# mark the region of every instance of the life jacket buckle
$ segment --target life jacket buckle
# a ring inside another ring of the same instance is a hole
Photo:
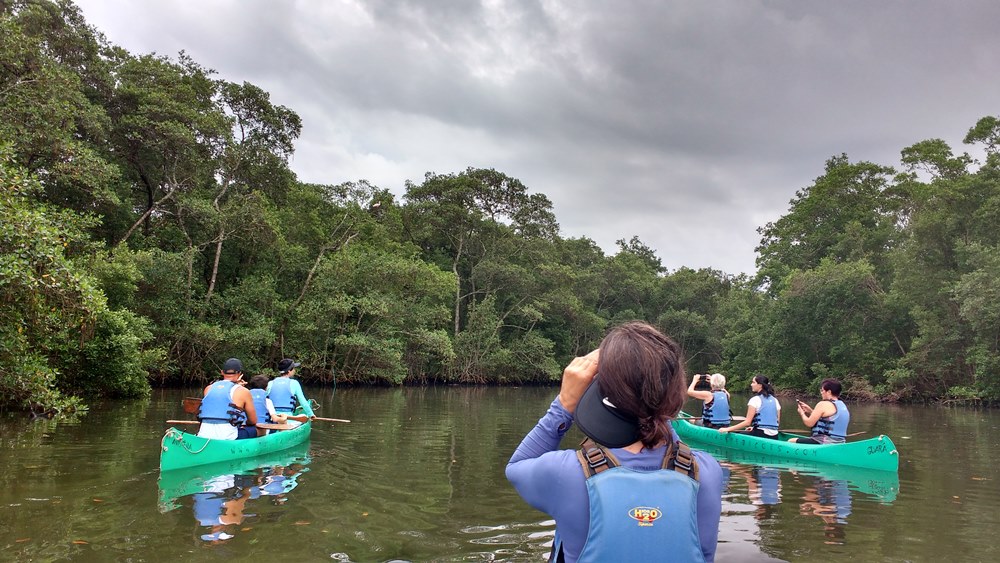
[[[601,447],[593,447],[585,449],[585,456],[587,459],[589,466],[594,469],[607,464],[607,459]]]

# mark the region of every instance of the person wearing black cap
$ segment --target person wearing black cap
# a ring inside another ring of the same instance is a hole
[[[286,357],[278,363],[279,376],[272,380],[267,387],[267,396],[272,402],[277,413],[286,415],[290,419],[296,419],[293,415],[296,407],[301,407],[304,415],[310,418],[315,417],[309,401],[304,396],[300,383],[293,378],[300,363]]]
[[[207,386],[204,390],[198,418],[202,422],[197,436],[209,438],[230,440],[257,437],[257,415],[251,394],[243,385],[243,364],[238,358],[228,358],[220,371],[222,379]]]
[[[721,510],[723,475],[719,462],[704,452],[694,452],[677,440],[670,425],[685,401],[687,384],[680,346],[647,323],[629,322],[610,331],[597,350],[571,361],[564,371],[559,395],[513,454],[505,473],[519,494],[531,505],[553,517],[557,526],[551,561],[714,561]],[[574,422],[587,437],[580,450],[560,450],[559,443]]]

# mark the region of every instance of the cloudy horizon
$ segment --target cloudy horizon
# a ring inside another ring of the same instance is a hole
[[[87,22],[133,54],[157,53],[174,59],[181,50],[226,80],[255,83],[302,117],[303,131],[290,165],[301,181],[332,184],[365,179],[402,197],[407,180],[419,184],[427,173],[458,173],[469,167],[498,169],[552,200],[563,237],[591,237],[609,254],[616,252],[615,241],[637,236],[657,253],[666,268],[713,268],[730,274],[753,273],[759,227],[784,215],[795,192],[812,184],[830,157],[844,153],[851,159],[899,167],[899,150],[925,139],[942,137],[956,152],[973,151],[960,141],[980,117],[998,114],[1000,63],[1000,4],[981,0],[957,3],[895,1],[812,3],[784,0],[625,3],[557,0],[340,1],[317,3],[232,0],[130,2],[123,0],[78,0]]]

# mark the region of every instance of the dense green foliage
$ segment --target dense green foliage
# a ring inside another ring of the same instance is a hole
[[[543,383],[557,380],[564,362],[595,347],[609,326],[632,318],[652,322],[682,342],[692,371],[723,370],[738,387],[758,372],[769,374],[781,388],[807,389],[827,375],[846,379],[851,394],[896,399],[1000,399],[1000,236],[994,227],[1000,214],[1000,120],[987,116],[970,129],[966,142],[983,146],[987,162],[978,163],[939,140],[922,141],[902,151],[902,170],[836,155],[813,185],[797,191],[787,214],[762,229],[756,279],[709,270],[666,271],[655,251],[636,238],[619,240],[617,253],[607,256],[590,238],[562,239],[550,200],[500,171],[474,168],[406,184],[403,197],[364,182],[329,185],[301,183],[287,166],[302,125],[294,110],[271,103],[268,93],[251,84],[222,81],[187,56],[134,55],[108,43],[68,1],[25,0],[0,3],[0,348],[0,406],[51,413],[79,410],[84,396],[143,396],[151,385],[194,384],[210,379],[227,356],[240,356],[251,372],[269,369],[283,356],[298,357],[306,383]]]

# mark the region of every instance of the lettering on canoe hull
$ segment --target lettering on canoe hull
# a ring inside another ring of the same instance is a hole
[[[886,444],[880,443],[875,445],[871,445],[867,447],[867,453],[869,456],[887,452]]]
[[[808,459],[818,457],[818,450],[814,448],[797,448],[789,447],[785,442],[778,440],[755,438],[750,438],[732,434],[728,434],[733,440],[738,447],[751,451],[780,455],[784,457],[803,458]]]

